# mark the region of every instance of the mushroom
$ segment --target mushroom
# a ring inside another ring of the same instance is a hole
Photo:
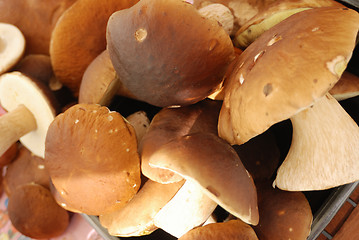
[[[79,96],[78,103],[88,103],[92,104],[95,103],[106,106],[109,105],[115,95],[117,94],[124,97],[135,98],[123,85],[117,75],[114,69],[107,50],[105,50],[100,54],[89,64],[84,73],[82,79],[80,86],[79,92]]]
[[[341,101],[350,98],[354,97],[359,95],[359,77],[347,71],[344,71],[344,72],[339,80],[329,92],[337,101]]]
[[[150,123],[150,121],[148,117],[147,116],[146,112],[142,111],[138,111],[126,117],[126,120],[134,127],[136,135],[138,145],[146,133],[149,127]]]
[[[256,184],[258,191],[258,203],[260,218],[258,225],[253,227],[259,239],[285,239],[298,240],[307,239],[311,230],[311,226],[313,218],[311,207],[304,193],[298,191],[296,192],[290,192],[272,188],[270,182],[266,181]]]
[[[281,22],[264,33],[244,51],[237,59],[233,70],[225,82],[224,90],[225,96],[220,114],[218,127],[219,135],[231,144],[243,144],[253,137],[263,132],[274,124],[289,118],[304,109],[310,106],[327,92],[338,81],[352,54],[358,29],[359,14],[355,11],[347,8],[327,7],[325,8],[315,8],[295,14]]]
[[[23,55],[25,50],[25,39],[22,33],[15,25],[4,23],[3,24],[0,19],[0,74],[6,72],[12,68],[20,59]]]
[[[18,186],[29,183],[35,183],[40,185],[50,190],[50,177],[44,166],[44,160],[41,158],[33,155],[29,150],[24,147],[20,147],[17,158],[11,163],[7,166],[4,177],[3,181],[5,192],[9,197],[13,193]]]
[[[236,33],[233,41],[236,46],[243,49],[247,47],[257,38],[264,32],[288,17],[299,12],[318,7],[328,7],[332,6],[341,7],[345,7],[336,1],[330,0],[283,0],[281,1],[272,1],[267,7],[262,9],[248,21],[246,21]]]
[[[181,176],[187,180],[200,185],[203,191],[213,200],[230,213],[247,223],[255,225],[258,223],[257,193],[252,178],[242,163],[234,149],[222,139],[211,133],[198,132],[189,135],[181,136],[165,144],[161,147],[150,157],[149,162],[150,166],[170,170]]]
[[[137,99],[159,107],[178,105],[189,105],[204,99],[214,91],[220,83],[227,67],[234,57],[233,45],[230,38],[223,28],[214,20],[202,17],[192,5],[184,1],[172,0],[142,0],[131,8],[118,11],[110,16],[107,27],[107,47],[114,67],[123,84]]]
[[[234,240],[258,240],[258,238],[252,227],[240,220],[231,220],[227,222],[215,223],[209,224],[202,227],[199,227],[191,230],[181,237],[180,236],[179,240],[225,240],[229,239]]]
[[[84,73],[89,64],[102,52],[106,49],[106,27],[108,19],[113,12],[130,7],[139,0],[107,0],[103,1],[81,0],[77,0],[73,5],[64,12],[54,28],[51,36],[50,49],[50,56],[56,78],[71,90],[75,96],[78,96],[81,82]]]
[[[49,0],[45,2],[41,2],[29,0],[0,0],[0,22],[3,22],[15,25],[21,30],[26,40],[26,54],[49,54],[50,37],[53,29],[57,21],[64,11],[73,4],[77,0]]]
[[[137,192],[141,184],[140,175],[140,161],[137,149],[137,142],[134,128],[117,112],[111,112],[108,108],[93,104],[77,104],[57,116],[49,127],[46,138],[45,161],[45,166],[55,187],[65,201],[80,212],[90,215],[102,215],[123,207]]]
[[[18,153],[18,146],[17,142],[13,144],[0,156],[0,168],[2,168],[6,166],[12,162],[16,157]]]
[[[278,169],[276,178],[273,185],[283,190],[298,191],[320,190],[327,189],[359,180],[359,165],[357,160],[359,156],[356,150],[359,146],[359,127],[349,115],[328,92],[311,107],[304,110],[291,117],[293,128],[292,143],[288,153],[284,161]]]
[[[45,139],[48,127],[55,117],[57,112],[57,102],[51,91],[44,85],[42,83],[19,72],[15,71],[16,72],[6,73],[0,76],[0,104],[9,112],[0,118],[0,135],[2,136],[0,140],[0,156],[13,144],[18,140],[35,155],[43,158],[45,149]]]
[[[9,197],[7,208],[10,220],[13,226],[22,234],[31,238],[40,239],[46,239],[60,236],[67,228],[69,224],[69,215],[67,211],[59,206],[52,197],[50,190],[40,185],[32,183],[19,186]]]
[[[217,121],[219,110],[221,106],[221,102],[207,99],[189,106],[178,108],[165,108],[159,111],[153,118],[147,131],[139,145],[139,152],[141,156],[141,169],[143,174],[151,180],[163,183],[168,183],[182,180],[182,177],[179,176],[171,171],[151,167],[149,164],[149,160],[154,153],[163,145],[176,138],[190,133],[199,132],[206,132],[217,133]]]

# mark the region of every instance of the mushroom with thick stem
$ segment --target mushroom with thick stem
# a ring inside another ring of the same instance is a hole
[[[179,176],[171,171],[163,169],[154,168],[149,165],[149,160],[154,153],[163,145],[176,138],[190,133],[201,132],[206,132],[217,133],[217,120],[219,111],[221,106],[221,102],[207,99],[192,105],[179,108],[165,108],[159,111],[153,118],[147,131],[139,145],[139,151],[141,155],[141,169],[143,174],[151,180],[163,183],[168,183],[182,180],[182,177]]]
[[[50,56],[56,78],[71,90],[77,98],[81,82],[84,73],[89,64],[102,52],[106,49],[106,25],[111,14],[119,10],[128,8],[134,5],[139,0],[104,0],[100,1],[86,0],[77,0],[73,5],[64,12],[54,28],[51,36],[50,49]]]
[[[14,25],[0,22],[0,74],[1,74],[11,69],[20,60],[24,53],[25,49],[25,39],[21,31]]]
[[[173,0],[142,0],[130,8],[119,11],[111,15],[107,27],[107,48],[114,67],[119,77],[126,88],[135,95],[137,99],[159,107],[178,105],[189,105],[204,99],[214,91],[220,83],[227,67],[234,57],[233,45],[229,36],[216,20],[209,19],[202,17],[192,5],[183,1]]]
[[[149,162],[150,166],[157,168],[162,168],[172,171],[186,179],[188,181],[192,181],[200,185],[203,191],[213,200],[230,213],[247,223],[255,225],[258,223],[257,192],[252,177],[244,167],[237,154],[232,147],[216,135],[211,133],[197,132],[174,139],[161,147],[150,157]]]
[[[13,72],[9,73],[6,73],[0,76],[0,104],[9,112],[0,118],[0,135],[2,136],[0,140],[0,156],[13,144],[18,140],[34,154],[43,158],[45,150],[45,139],[48,127],[55,117],[57,113],[57,102],[51,91],[44,85],[40,82],[25,75],[19,72]]]
[[[345,7],[337,1],[331,0],[287,0],[281,1],[275,1],[270,4],[265,8],[263,8],[254,16],[241,27],[236,33],[233,41],[236,46],[243,49],[247,47],[257,38],[264,32],[288,17],[299,12],[318,7],[328,7],[332,6],[341,7]]]
[[[137,142],[135,130],[119,113],[109,111],[109,109],[96,104],[77,104],[57,116],[49,127],[46,138],[45,159],[45,166],[55,187],[65,201],[80,212],[90,215],[99,215],[111,212],[124,206],[137,192],[141,184],[140,173],[140,159],[137,150]]]

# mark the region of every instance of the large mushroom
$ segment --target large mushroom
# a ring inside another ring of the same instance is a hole
[[[137,150],[137,142],[135,130],[119,113],[109,111],[109,109],[95,104],[76,104],[55,118],[49,127],[46,139],[45,166],[55,187],[65,201],[74,209],[90,215],[99,215],[111,212],[124,206],[137,192],[141,184],[140,173],[140,162]]]
[[[0,76],[0,104],[9,112],[0,117],[0,135],[2,136],[0,140],[0,155],[18,140],[34,154],[43,158],[45,150],[45,139],[48,127],[55,117],[57,113],[57,101],[50,89],[42,83],[21,73],[16,71],[17,72],[6,73]]]
[[[178,105],[187,105],[195,103],[205,98],[213,92],[221,82],[228,64],[233,60],[234,54],[233,45],[229,36],[216,20],[209,19],[202,17],[192,5],[183,1],[173,0],[142,0],[131,8],[122,10],[115,13],[110,17],[107,27],[107,45],[110,57],[117,73],[126,88],[138,99],[159,107]]]

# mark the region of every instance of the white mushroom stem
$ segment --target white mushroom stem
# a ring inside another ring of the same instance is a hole
[[[13,144],[23,136],[29,132],[33,131],[37,128],[36,121],[32,113],[23,105],[19,105],[18,107],[11,111],[5,114],[0,117],[0,156]]]
[[[346,112],[336,100],[328,93],[318,101],[311,107],[302,111],[291,118],[293,129],[292,143],[288,155],[279,169],[274,184],[279,188],[284,190],[297,191],[322,190],[356,181],[359,179],[359,128],[356,123]]]

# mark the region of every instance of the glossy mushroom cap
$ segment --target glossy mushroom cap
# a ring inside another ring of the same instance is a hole
[[[233,45],[230,38],[223,28],[216,21],[202,17],[192,5],[183,1],[173,0],[142,0],[131,8],[122,10],[115,13],[110,17],[107,27],[107,46],[114,68],[125,87],[139,99],[153,105],[161,107],[176,105],[187,105],[195,103],[203,99],[212,93],[221,82],[228,64],[233,60],[234,54]]]
[[[86,0],[77,0],[74,4],[63,13],[54,28],[51,36],[50,49],[50,56],[56,78],[71,90],[75,96],[78,96],[81,81],[84,73],[88,65],[102,52],[106,49],[106,27],[108,19],[113,12],[130,7],[139,0],[104,0],[100,1]]]
[[[115,210],[125,205],[136,193],[140,186],[140,162],[137,147],[136,135],[132,126],[117,112],[110,112],[108,108],[93,104],[76,104],[55,118],[49,128],[46,140],[45,165],[48,170],[53,183],[55,187],[65,201],[80,212],[92,215],[101,215]]]
[[[22,234],[31,238],[37,239],[41,239],[57,237],[64,232],[69,224],[69,215],[67,211],[59,206],[52,197],[50,190],[39,185],[30,183],[18,187],[9,198],[8,207],[8,212],[12,225]]]
[[[219,119],[219,135],[231,144],[241,144],[264,131],[274,124],[289,118],[303,109],[308,107],[325,94],[339,79],[352,55],[358,30],[359,15],[356,11],[346,8],[327,7],[307,10],[293,15],[265,32],[238,57],[236,64],[232,73],[225,83],[225,95]]]

